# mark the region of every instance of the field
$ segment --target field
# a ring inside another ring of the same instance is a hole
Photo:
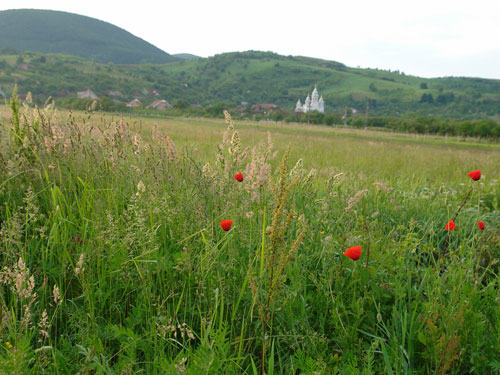
[[[46,108],[39,111],[14,105],[0,108],[0,310],[0,369],[7,374],[467,374],[500,374],[500,204],[500,145],[455,139],[303,125],[188,119],[117,118],[99,113],[68,113]],[[467,174],[481,169],[481,178],[475,181]],[[233,176],[242,171],[242,182]]]

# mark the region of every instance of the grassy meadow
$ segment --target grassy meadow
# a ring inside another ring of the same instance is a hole
[[[428,137],[370,131],[276,123],[234,123],[230,120],[120,118],[98,113],[73,113],[23,107],[16,103],[0,108],[0,363],[1,374],[438,374],[500,374],[500,145],[438,137]],[[361,245],[361,257],[355,261],[342,253]],[[481,169],[481,179],[475,182],[466,174]],[[232,220],[230,230],[223,230],[221,220]],[[444,230],[451,218],[457,224],[454,230]],[[233,177],[242,171],[241,183]]]

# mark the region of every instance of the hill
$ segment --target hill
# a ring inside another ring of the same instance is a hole
[[[28,9],[0,11],[0,49],[14,49],[18,51],[30,51],[50,53],[61,53],[79,56],[105,63],[111,62],[122,64],[157,63],[166,63],[177,59],[147,42],[112,24],[88,17],[75,14],[57,11]]]
[[[200,59],[201,57],[199,56],[187,53],[181,53],[177,54],[173,54],[172,56],[177,57],[177,58],[185,60]]]
[[[222,54],[206,59],[178,62],[161,67],[164,77],[182,82],[187,88],[184,95],[190,100],[195,99],[188,92],[196,93],[201,90],[207,100],[225,100],[235,102],[244,101],[250,103],[273,103],[292,111],[299,97],[303,101],[317,83],[319,94],[324,96],[326,111],[340,110],[347,106],[365,111],[368,102],[370,112],[394,115],[410,112],[428,115],[450,116],[454,117],[484,115],[493,116],[500,113],[500,80],[495,80],[476,78],[452,77],[428,79],[406,75],[402,72],[351,68],[337,62],[298,56],[284,56],[269,52],[248,51]]]
[[[500,80],[454,77],[428,79],[382,70],[349,68],[342,63],[298,56],[283,56],[269,52],[248,51],[220,54],[213,57],[179,61],[166,64],[147,64],[129,65],[107,64],[67,55],[31,53],[0,55],[0,89],[9,94],[16,82],[21,95],[31,91],[36,101],[43,103],[48,96],[56,97],[75,96],[77,91],[89,87],[99,96],[106,96],[110,90],[122,92],[123,97],[114,99],[123,101],[139,97],[144,104],[154,100],[147,91],[154,89],[160,93],[160,97],[172,103],[182,99],[192,104],[207,106],[220,102],[235,106],[243,102],[250,104],[265,103],[274,103],[287,110],[294,110],[298,97],[303,101],[317,83],[319,93],[325,98],[325,111],[343,113],[345,105],[364,113],[368,105],[369,114],[400,116],[409,113],[419,115],[462,118],[500,117]]]

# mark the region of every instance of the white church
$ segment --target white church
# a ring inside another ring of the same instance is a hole
[[[296,105],[295,112],[301,112],[305,113],[315,111],[319,112],[324,113],[324,101],[322,95],[320,98],[316,87],[316,85],[311,97],[308,95],[303,106],[299,98]]]

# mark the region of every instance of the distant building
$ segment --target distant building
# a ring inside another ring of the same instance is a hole
[[[149,92],[150,95],[154,97],[158,97],[160,96],[159,92],[155,89],[150,89]]]
[[[77,92],[77,97],[81,99],[99,99],[99,97],[93,92],[89,89],[87,88],[86,90]]]
[[[172,104],[171,106],[166,100],[157,100],[155,101],[146,107],[147,108],[153,108],[159,110],[163,110],[172,108]]]
[[[266,114],[280,109],[277,105],[273,104],[256,104],[251,107],[251,112],[254,113],[261,113]]]
[[[107,90],[107,95],[110,96],[124,97],[123,96],[123,95],[120,91],[116,91],[110,90],[108,92]]]
[[[315,87],[311,97],[308,95],[303,106],[301,103],[300,98],[299,98],[295,108],[295,112],[301,112],[305,113],[315,111],[319,112],[324,113],[324,101],[322,95],[320,98],[316,86]]]
[[[137,99],[132,100],[132,101],[127,103],[126,106],[132,108],[140,108],[142,107],[142,103]]]

